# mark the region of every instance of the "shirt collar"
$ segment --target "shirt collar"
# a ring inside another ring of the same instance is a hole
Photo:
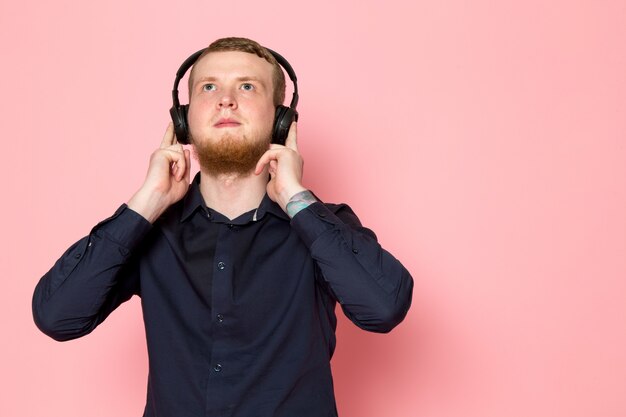
[[[183,204],[181,218],[181,222],[185,221],[198,210],[202,210],[205,214],[209,215],[215,211],[206,206],[200,191],[200,171],[195,176],[183,200]],[[232,221],[233,224],[244,224],[250,221],[259,221],[267,214],[271,214],[279,218],[289,221],[289,216],[282,210],[278,204],[272,201],[266,193],[263,198],[258,208],[242,215]]]
[[[266,192],[256,212],[256,220],[260,220],[262,218],[267,214],[271,214],[288,221],[290,221],[289,217],[282,209],[278,204],[271,200]]]
[[[181,222],[185,221],[197,210],[202,210],[206,213],[208,213],[208,208],[207,208],[199,189],[200,179],[200,172],[198,172],[191,183],[189,188],[186,194],[183,199],[183,204],[181,218]]]

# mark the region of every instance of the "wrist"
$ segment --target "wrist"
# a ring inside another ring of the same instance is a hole
[[[155,192],[149,192],[141,188],[127,203],[128,208],[134,211],[146,219],[149,223],[154,223],[167,208],[170,205],[165,201],[165,197]]]
[[[299,184],[295,184],[283,188],[279,191],[276,196],[277,198],[276,202],[280,205],[282,209],[286,212],[286,206],[289,202],[292,197],[297,194],[303,191],[307,191],[305,187]]]
[[[295,194],[291,197],[286,205],[286,212],[292,219],[296,214],[310,205],[318,201],[313,195],[310,191],[306,189]]]

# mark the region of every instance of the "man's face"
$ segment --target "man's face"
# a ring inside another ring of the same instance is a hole
[[[269,147],[275,111],[273,103],[272,66],[269,62],[253,54],[235,51],[209,53],[195,64],[188,116],[189,130],[202,168],[213,174],[233,173],[244,174],[252,170],[260,157]]]

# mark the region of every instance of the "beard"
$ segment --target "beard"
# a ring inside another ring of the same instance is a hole
[[[257,163],[261,157],[269,148],[271,140],[270,134],[260,134],[255,138],[251,138],[244,136],[240,137],[227,133],[222,135],[219,139],[209,138],[199,141],[192,137],[190,142],[194,144],[194,155],[200,164],[201,170],[212,176],[229,175],[243,176],[248,174],[255,168]]]

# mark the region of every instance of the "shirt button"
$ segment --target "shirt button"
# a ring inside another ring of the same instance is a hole
[[[225,269],[225,263],[223,262],[218,262],[217,267],[218,265],[218,269],[223,270]]]
[[[352,251],[354,254],[358,254],[359,251],[357,249],[353,248]]]
[[[228,228],[232,230],[234,227],[234,225],[232,224],[228,224]]]
[[[221,314],[217,314],[216,319],[217,317],[218,322],[222,323],[224,320],[224,316]]]
[[[220,364],[216,364],[213,369],[214,369],[215,372],[220,372],[222,369],[222,365]]]

